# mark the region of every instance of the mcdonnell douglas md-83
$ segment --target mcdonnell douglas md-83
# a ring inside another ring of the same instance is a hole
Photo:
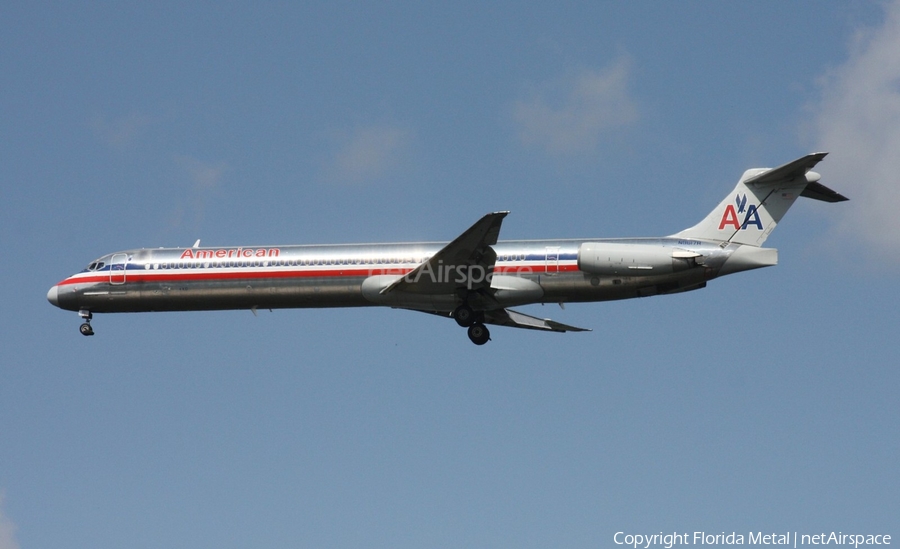
[[[732,192],[698,224],[667,237],[643,238],[497,241],[506,211],[488,213],[448,244],[432,242],[324,245],[200,247],[199,240],[190,248],[133,249],[105,255],[51,288],[46,299],[59,308],[75,311],[82,317],[81,334],[93,336],[92,313],[248,309],[386,306],[423,312],[454,319],[477,346],[490,340],[487,324],[556,332],[586,330],[514,311],[508,307],[537,303],[593,302],[678,293],[704,288],[709,280],[732,273],[776,265],[777,249],[760,247],[799,196],[835,203],[848,199],[818,182],[821,176],[811,170],[828,153],[814,153],[773,169],[747,169]]]

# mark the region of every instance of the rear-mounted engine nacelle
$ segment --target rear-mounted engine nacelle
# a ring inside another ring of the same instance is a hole
[[[688,269],[697,266],[697,259],[701,255],[694,252],[651,245],[620,243],[586,242],[580,246],[578,254],[578,266],[581,271],[593,274],[623,276],[645,276],[667,274]]]

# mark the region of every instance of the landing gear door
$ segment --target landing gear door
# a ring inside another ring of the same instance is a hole
[[[110,260],[109,283],[112,285],[123,285],[126,281],[126,267],[128,260],[128,255],[123,253],[118,254],[114,254]]]
[[[545,274],[552,275],[558,273],[559,263],[559,247],[548,247],[545,248],[546,253],[545,258]]]

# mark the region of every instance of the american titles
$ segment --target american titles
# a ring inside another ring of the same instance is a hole
[[[214,250],[210,249],[197,249],[191,248],[187,249],[181,254],[180,259],[198,259],[231,258],[247,258],[256,257],[260,258],[271,257],[280,257],[280,248],[247,248],[237,247],[239,248],[218,249]]]

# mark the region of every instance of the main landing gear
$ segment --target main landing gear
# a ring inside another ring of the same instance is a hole
[[[483,321],[483,315],[475,312],[469,305],[464,303],[458,307],[453,313],[453,317],[459,326],[467,328],[467,335],[472,342],[477,345],[483,345],[490,340],[490,333]]]
[[[83,309],[79,311],[79,316],[86,321],[80,325],[79,329],[82,335],[86,336],[90,336],[94,335],[94,332],[90,322],[92,318],[92,313],[88,310]]]
[[[490,332],[484,324],[480,323],[475,323],[468,327],[467,334],[472,342],[477,345],[483,345],[490,340]]]

